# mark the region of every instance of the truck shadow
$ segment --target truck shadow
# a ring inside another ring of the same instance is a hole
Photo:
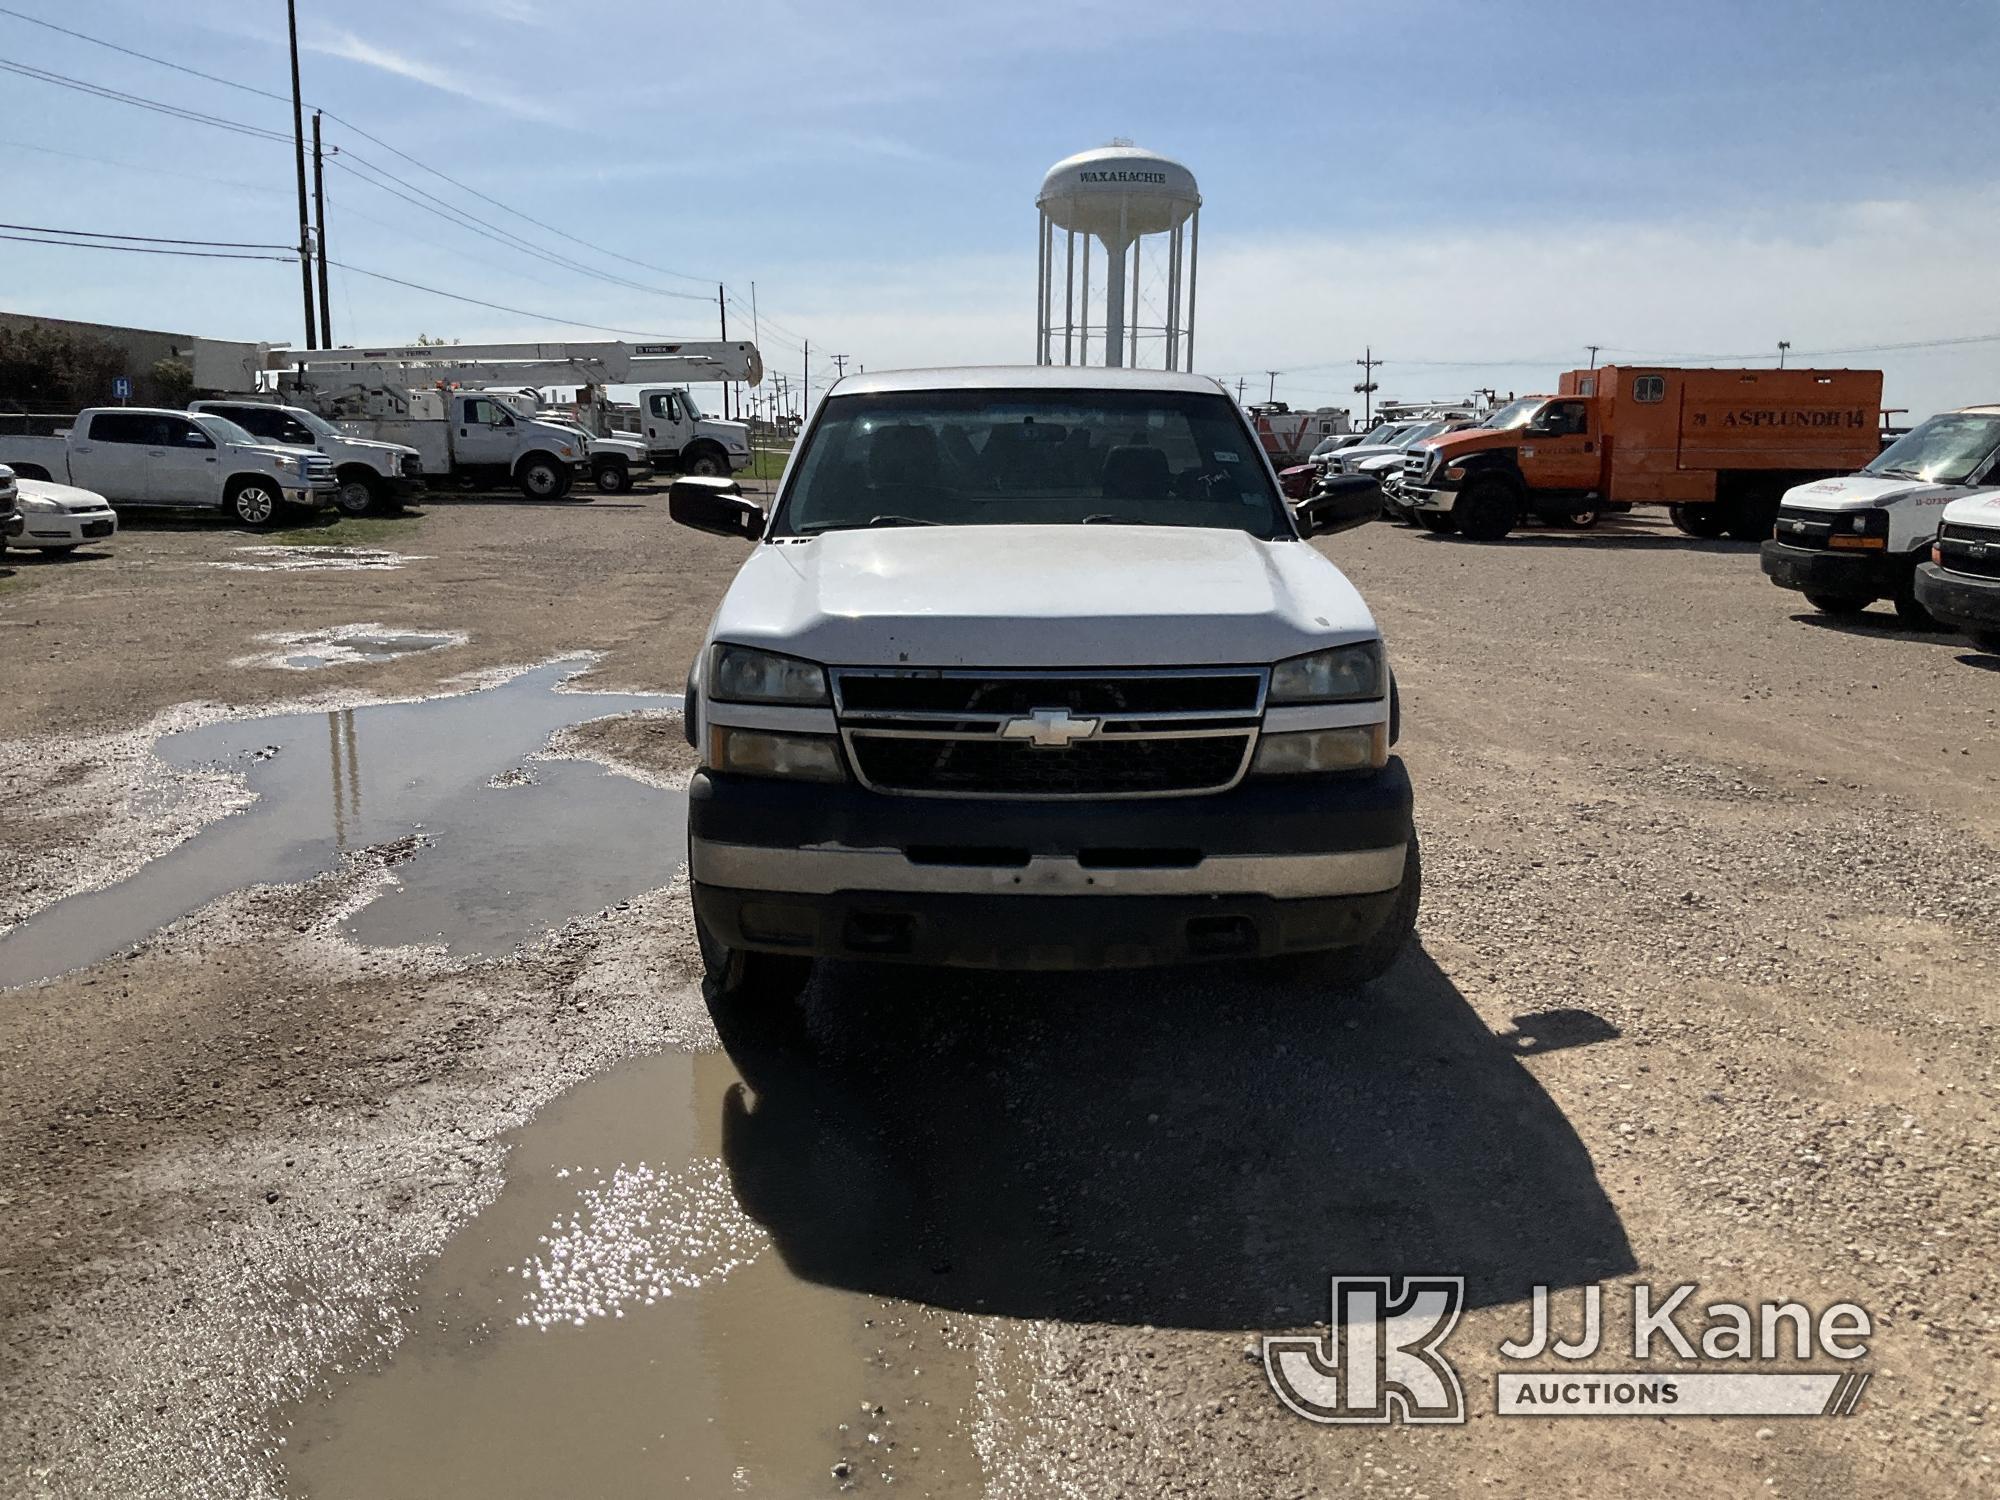
[[[1758,542],[1695,538],[1670,530],[1625,529],[1602,525],[1589,531],[1515,531],[1498,543],[1475,542],[1456,534],[1422,534],[1424,541],[1470,546],[1521,547],[1548,549],[1644,549],[1747,556],[1755,558]]]
[[[1872,639],[1897,640],[1931,644],[1965,650],[1967,642],[1955,632],[1940,628],[1912,628],[1904,623],[1884,604],[1850,616],[1834,616],[1811,611],[1793,613],[1790,618],[1796,622],[1834,633]]]
[[[1342,1272],[1464,1275],[1471,1307],[1522,1299],[1535,1284],[1580,1285],[1632,1270],[1635,1259],[1582,1143],[1519,1057],[1617,1035],[1588,1012],[1517,1018],[1517,1034],[1496,1038],[1428,955],[1416,947],[1352,1009],[1308,988],[1212,967],[1137,974],[1008,976],[830,967],[810,992],[810,1043],[786,1046],[725,1021],[723,1041],[746,1082],[724,1102],[723,1151],[739,1202],[768,1229],[789,1270],[813,1283],[1009,1316],[1239,1330],[1302,1325],[1324,1317],[1328,1276]]]

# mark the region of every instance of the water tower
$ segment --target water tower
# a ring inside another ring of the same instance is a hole
[[[1163,368],[1174,370],[1192,367],[1200,197],[1193,174],[1180,163],[1123,142],[1070,156],[1048,170],[1039,193],[1037,364],[1089,364],[1092,337],[1098,337],[1105,366],[1139,365],[1141,338],[1161,341]],[[1164,307],[1155,324],[1142,321],[1142,275],[1149,238],[1164,236],[1165,272]],[[1103,324],[1091,324],[1092,242],[1102,245],[1105,263]],[[1055,307],[1055,265],[1059,259],[1063,268],[1061,307]],[[1058,255],[1057,231],[1065,237]]]

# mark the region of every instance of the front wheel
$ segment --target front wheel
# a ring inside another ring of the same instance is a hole
[[[1292,978],[1339,991],[1353,991],[1382,976],[1396,962],[1414,933],[1420,908],[1422,881],[1420,841],[1413,829],[1407,851],[1405,867],[1392,908],[1377,932],[1360,945],[1275,961],[1282,972]]]
[[[727,457],[718,449],[702,447],[689,456],[684,466],[684,472],[690,476],[728,478],[731,472]]]
[[[623,463],[614,462],[597,465],[592,473],[598,491],[605,494],[621,494],[630,490],[633,482],[628,467]]]
[[[537,457],[525,461],[517,472],[517,480],[523,495],[532,500],[556,500],[568,491],[570,481],[569,471],[551,459]]]
[[[703,921],[696,905],[694,916],[698,946],[704,969],[704,987],[712,1005],[738,1012],[767,1025],[790,1019],[788,1015],[811,977],[812,959],[798,956],[756,952],[728,947]]]
[[[241,524],[255,528],[270,526],[276,517],[281,498],[271,482],[259,479],[249,479],[240,483],[231,494],[227,508]]]
[[[1814,609],[1829,616],[1848,617],[1862,613],[1873,601],[1866,597],[1827,594],[1807,591],[1805,597]]]
[[[1914,575],[1893,596],[1892,603],[1899,621],[1905,628],[1918,631],[1931,631],[1939,628],[1939,623],[1927,608],[1916,598],[1914,590]]]
[[[2000,631],[1986,630],[1979,630],[1966,633],[1974,645],[1984,652],[2000,656]]]
[[[1495,481],[1485,481],[1471,486],[1461,491],[1454,505],[1460,532],[1469,539],[1477,541],[1497,541],[1507,536],[1519,522],[1520,508],[1516,494],[1508,485]]]
[[[377,507],[376,487],[367,477],[356,476],[340,480],[336,496],[338,508],[345,515],[352,517],[364,516]]]

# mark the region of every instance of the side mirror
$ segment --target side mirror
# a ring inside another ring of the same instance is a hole
[[[762,508],[742,495],[741,486],[734,480],[709,477],[690,476],[676,479],[669,489],[668,506],[670,517],[678,523],[700,531],[755,541],[763,535],[766,517]]]
[[[1371,475],[1338,475],[1325,478],[1308,498],[1296,507],[1295,512],[1302,534],[1309,537],[1347,531],[1379,517],[1384,502],[1378,481]]]

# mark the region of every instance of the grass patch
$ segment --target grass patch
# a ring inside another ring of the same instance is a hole
[[[329,518],[320,518],[296,527],[269,534],[264,540],[277,545],[296,546],[378,546],[393,542],[410,540],[417,517],[350,517],[336,512]]]
[[[747,472],[753,479],[775,481],[782,474],[785,464],[789,461],[792,445],[788,443],[777,447],[754,446],[752,452],[752,462]]]

